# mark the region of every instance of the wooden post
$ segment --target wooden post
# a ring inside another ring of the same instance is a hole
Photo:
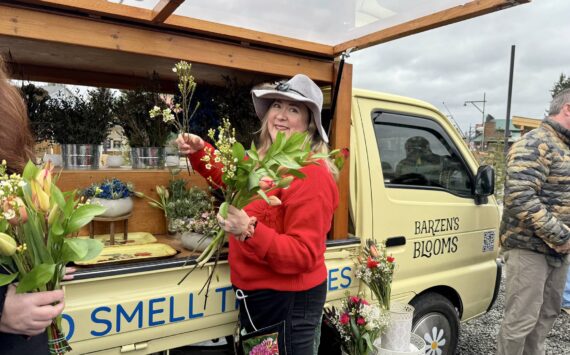
[[[345,62],[344,66],[337,100],[335,114],[332,127],[331,147],[334,149],[350,148],[350,142],[351,112],[352,90],[352,65]],[[339,204],[334,216],[334,220],[331,234],[333,239],[343,239],[347,238],[348,232],[349,204],[349,168],[350,164],[348,158],[340,174],[338,182],[339,194]],[[333,77],[336,81],[339,66],[338,62],[334,67]],[[339,84],[333,82],[333,86]]]

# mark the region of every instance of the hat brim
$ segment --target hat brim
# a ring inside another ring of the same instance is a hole
[[[321,112],[320,107],[313,101],[297,93],[289,91],[290,92],[285,92],[274,90],[252,90],[252,97],[255,110],[259,119],[262,121],[272,102],[277,99],[300,102],[304,103],[310,110],[319,134],[325,143],[328,143],[328,137],[322,125]]]

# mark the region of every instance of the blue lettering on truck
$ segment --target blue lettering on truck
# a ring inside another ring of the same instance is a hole
[[[201,301],[199,305],[194,293],[189,293],[187,311],[175,315],[175,303],[181,299],[174,296],[154,298],[144,301],[137,302],[134,307],[121,304],[117,304],[112,308],[108,306],[97,307],[92,310],[90,316],[90,334],[95,337],[105,336],[112,332],[119,333],[125,329],[127,325],[136,324],[139,330],[145,326],[145,320],[147,326],[155,326],[203,317],[205,313],[196,311],[202,307]],[[352,282],[352,267],[347,267],[330,269],[328,273],[328,291],[348,288]],[[231,299],[234,295],[232,286],[226,286],[213,290],[221,297],[220,308],[221,313],[238,309],[238,299],[234,302],[232,310]],[[71,315],[63,313],[62,318],[68,327],[66,338],[69,340],[74,336],[76,328],[76,321]],[[147,308],[148,314],[144,315]],[[80,322],[84,324],[88,322]]]

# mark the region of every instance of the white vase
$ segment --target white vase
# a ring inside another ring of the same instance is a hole
[[[424,340],[419,336],[413,333],[410,333],[410,340],[407,346],[407,349],[402,351],[397,351],[384,349],[381,342],[374,342],[374,344],[377,348],[377,355],[424,355],[426,350],[426,344]]]
[[[410,305],[397,302],[392,302],[390,305],[390,321],[387,330],[381,337],[382,348],[387,350],[396,351],[408,351],[410,342],[413,316],[414,308]]]
[[[104,207],[106,207],[106,211],[97,217],[103,217],[112,218],[127,215],[132,211],[133,207],[133,201],[131,197],[122,198],[113,200],[109,199],[104,199],[95,197],[90,200],[94,204],[98,204]]]
[[[117,168],[122,166],[124,162],[124,160],[122,156],[116,155],[108,155],[106,159],[106,163],[107,167],[113,168]]]
[[[210,237],[206,238],[201,234],[193,232],[186,232],[181,235],[181,242],[185,248],[192,251],[196,251],[200,252],[205,250],[212,241],[214,239]]]

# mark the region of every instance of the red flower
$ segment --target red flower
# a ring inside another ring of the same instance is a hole
[[[391,256],[387,256],[387,259],[386,257],[387,262],[392,263],[396,260],[395,259],[394,257],[390,255]]]
[[[368,257],[367,263],[367,267],[370,269],[377,268],[379,264],[378,262],[374,260],[370,257]]]
[[[343,325],[347,325],[350,320],[350,318],[348,314],[347,313],[343,313],[340,317],[339,322]]]
[[[356,296],[350,296],[350,299],[349,297],[350,302],[354,304],[358,304],[360,302],[360,298]]]
[[[340,151],[341,155],[346,159],[348,159],[349,155],[349,149],[347,148],[342,148]]]
[[[369,305],[369,303],[364,299],[362,299],[360,300],[363,305]]]
[[[365,319],[363,317],[359,317],[357,320],[357,324],[360,325],[365,325],[366,323]]]

